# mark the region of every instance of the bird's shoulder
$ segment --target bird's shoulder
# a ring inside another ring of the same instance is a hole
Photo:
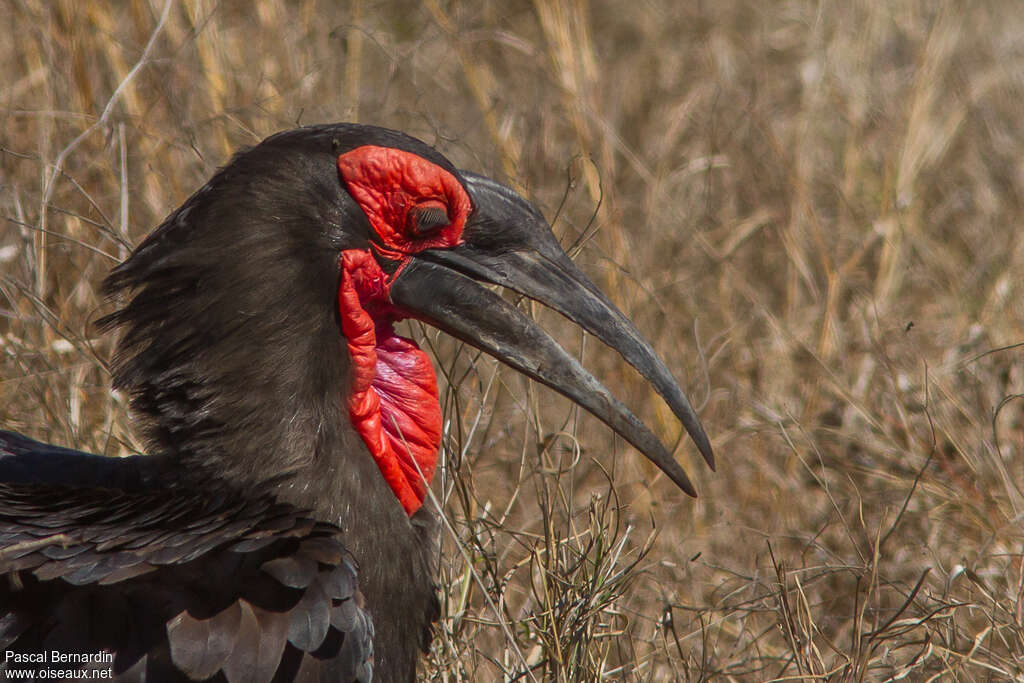
[[[305,510],[265,497],[247,497],[229,490],[162,489],[144,472],[124,472],[98,461],[115,460],[46,445],[8,432],[0,434],[0,649],[27,652],[111,652],[115,661],[88,666],[111,667],[119,680],[196,680],[259,681],[321,678],[330,671],[330,680],[368,680],[372,674],[373,626],[358,589],[357,568],[336,526],[311,519]],[[97,471],[73,484],[60,471],[63,466],[82,471],[94,461]],[[124,486],[103,482],[104,474]]]

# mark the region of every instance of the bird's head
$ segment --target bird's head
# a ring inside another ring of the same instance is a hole
[[[300,359],[324,355],[336,338],[347,353],[344,394],[349,419],[407,514],[421,506],[441,442],[441,418],[435,377],[429,360],[412,341],[394,334],[393,323],[406,317],[421,320],[483,351],[575,401],[620,434],[689,494],[695,493],[687,475],[657,437],[534,321],[488,287],[497,284],[554,309],[616,350],[652,384],[686,428],[707,462],[713,466],[712,449],[697,417],[675,379],[634,326],[565,254],[539,210],[506,186],[454,166],[430,146],[393,130],[341,123],[283,132],[240,154],[162,224],[108,280],[111,291],[135,290],[132,301],[107,321],[126,328],[116,365],[116,383],[132,392],[134,408],[153,420],[148,435],[158,448],[188,450],[182,443],[213,438],[234,415],[256,427],[258,401],[293,402],[270,421],[277,432],[324,430],[325,411],[302,412],[304,396],[321,393],[339,368],[328,358],[311,367]],[[258,371],[252,358],[236,353],[243,343],[262,348]],[[226,397],[217,387],[238,386]]]

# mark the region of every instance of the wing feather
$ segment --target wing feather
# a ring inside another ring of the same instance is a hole
[[[79,652],[110,651],[115,654],[114,675],[119,680],[220,680],[257,683],[274,680],[366,680],[372,670],[373,625],[358,593],[357,570],[337,527],[311,519],[305,511],[266,497],[253,499],[228,491],[211,493],[159,487],[143,474],[115,472],[106,479],[136,483],[127,488],[71,485],[62,474],[54,483],[34,474],[49,468],[11,460],[71,456],[72,451],[43,445],[35,453],[23,436],[12,446],[6,432],[0,432],[0,648],[27,652],[47,648]],[[68,461],[88,482],[106,480],[79,462]],[[85,462],[109,469],[108,459],[82,454]],[[13,480],[4,478],[5,471],[19,473]]]

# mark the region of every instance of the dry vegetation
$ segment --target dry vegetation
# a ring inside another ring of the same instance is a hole
[[[113,455],[134,448],[123,396],[110,393],[105,365],[112,346],[91,324],[109,306],[96,292],[103,274],[239,146],[300,123],[353,119],[403,129],[437,146],[458,164],[509,180],[541,204],[563,240],[683,377],[719,453],[719,473],[702,472],[687,441],[678,446],[703,495],[688,500],[599,425],[561,400],[430,331],[415,329],[437,353],[449,423],[446,467],[433,489],[447,516],[440,571],[445,613],[424,680],[1002,680],[1024,676],[1024,419],[1024,242],[1018,230],[1024,196],[1024,15],[1014,1],[683,2],[593,0],[453,2],[266,2],[130,0],[120,3],[14,0],[2,4],[0,118],[0,424],[42,439]],[[655,396],[605,348],[578,338],[555,315],[537,313],[670,442],[680,431]]]

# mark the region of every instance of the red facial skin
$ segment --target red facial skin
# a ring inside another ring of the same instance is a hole
[[[469,198],[461,184],[451,173],[415,154],[392,148],[364,145],[338,157],[339,170],[350,194],[361,207],[384,246],[374,245],[378,252],[392,260],[404,260],[411,254],[430,248],[454,247],[461,242],[461,235],[465,221],[472,209]],[[408,234],[406,220],[409,210],[417,206],[438,206],[446,208],[451,223],[433,234],[421,236]]]
[[[386,147],[362,146],[338,157],[338,169],[350,194],[362,208],[381,243],[371,247],[385,258],[401,262],[392,276],[384,273],[370,249],[343,250],[340,258],[341,276],[338,299],[342,327],[352,360],[352,377],[348,405],[350,418],[406,513],[411,516],[421,507],[434,471],[443,432],[436,380],[429,358],[411,340],[395,335],[392,324],[408,316],[390,303],[389,287],[411,254],[430,248],[454,247],[461,242],[461,234],[472,205],[462,185],[451,173],[413,153]],[[426,234],[417,234],[410,228],[409,211],[427,208],[444,208],[450,221]]]

